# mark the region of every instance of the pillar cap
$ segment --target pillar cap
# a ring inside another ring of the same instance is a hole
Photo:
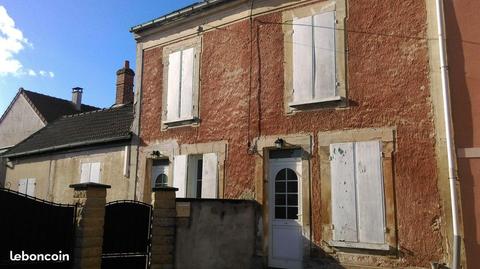
[[[178,191],[178,188],[167,186],[165,187],[154,187],[153,190],[155,192],[159,192],[164,191],[162,192],[171,191]]]
[[[85,182],[87,183],[83,183],[71,184],[69,186],[70,188],[74,188],[76,190],[81,190],[91,188],[100,188],[107,189],[112,187],[109,185],[97,183],[91,182]]]

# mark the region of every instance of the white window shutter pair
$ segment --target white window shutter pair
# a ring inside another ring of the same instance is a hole
[[[335,12],[331,11],[302,18],[293,19],[293,55],[293,102],[298,103],[336,96],[336,90],[335,37]]]
[[[365,142],[345,143],[330,144],[330,159],[332,187],[332,209],[333,241],[339,241],[379,244],[385,243],[385,222],[382,167],[381,160],[381,141],[369,141]]]
[[[35,178],[32,178],[28,179],[20,179],[19,181],[18,188],[18,192],[26,194],[30,196],[34,196],[35,194],[35,190],[36,180]]]
[[[195,60],[194,62],[195,52],[194,48],[191,48],[174,52],[169,55],[168,63],[167,102],[167,121],[172,121],[182,119],[189,119],[193,118],[193,86],[194,70]]]
[[[100,183],[101,166],[100,162],[96,162],[94,163],[82,163],[81,168],[80,182],[82,183],[91,182]]]
[[[216,153],[207,153],[203,155],[202,179],[202,183],[201,198],[218,198],[218,158]],[[173,183],[174,187],[178,188],[177,197],[182,198],[186,197],[187,184],[188,164],[188,155],[178,155],[174,157],[173,178]]]

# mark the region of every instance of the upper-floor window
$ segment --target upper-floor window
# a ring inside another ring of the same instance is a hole
[[[101,163],[99,162],[87,162],[81,164],[80,181],[81,183],[92,182],[96,183],[100,183],[101,171]]]
[[[163,123],[164,127],[176,126],[180,125],[193,123],[198,117],[198,85],[199,59],[199,45],[190,43],[182,44],[176,44],[171,47],[167,47],[164,52],[165,61],[164,64],[165,70],[164,77],[165,81],[164,88],[163,117]]]
[[[285,56],[286,60],[285,73],[286,108],[288,112],[296,110],[315,108],[321,105],[334,105],[345,104],[345,82],[344,74],[345,67],[344,62],[345,58],[344,31],[344,12],[337,12],[335,3],[330,2],[311,5],[284,12],[285,50]]]
[[[20,179],[18,185],[18,192],[32,196],[36,195],[35,194],[36,179],[34,178],[26,178],[24,179]]]

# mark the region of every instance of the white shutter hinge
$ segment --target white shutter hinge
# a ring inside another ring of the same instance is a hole
[[[331,224],[331,229],[334,230],[335,228],[334,224]]]

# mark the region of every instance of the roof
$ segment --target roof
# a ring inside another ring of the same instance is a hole
[[[184,17],[188,16],[225,4],[229,2],[233,2],[236,0],[206,0],[195,3],[161,16],[150,21],[131,27],[130,32],[136,33],[146,29],[150,28],[164,24],[168,22],[174,21]]]
[[[134,116],[133,107],[132,103],[116,107],[73,115],[63,116],[57,120],[50,123],[23,141],[14,146],[3,155],[5,157],[18,157],[22,156],[74,148],[130,139],[132,135],[130,131]]]
[[[68,115],[75,114],[81,112],[85,112],[92,111],[100,109],[99,108],[92,106],[82,104],[80,111],[76,109],[74,104],[70,101],[34,92],[22,89],[20,90],[23,94],[31,103],[37,110],[46,122],[51,122],[55,120],[64,115]]]
[[[45,124],[53,121],[64,115],[69,115],[81,112],[86,112],[101,109],[96,107],[82,104],[81,107],[81,111],[77,110],[71,101],[58,98],[42,94],[36,92],[30,91],[20,88],[17,94],[11,102],[0,119],[0,123],[5,118],[9,111],[20,95],[23,95],[27,101],[29,103]]]

